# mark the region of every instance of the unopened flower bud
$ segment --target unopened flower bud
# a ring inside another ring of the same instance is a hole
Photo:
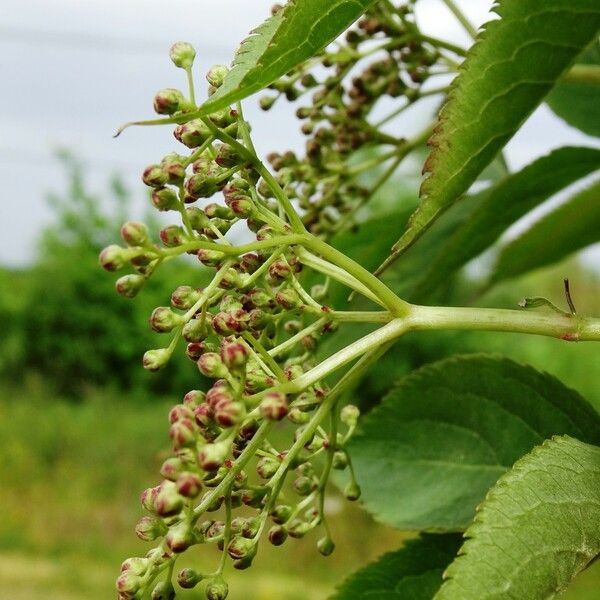
[[[232,427],[241,422],[245,414],[245,410],[243,404],[239,402],[226,401],[218,405],[215,409],[214,414],[214,418],[218,425],[224,428]]]
[[[211,137],[212,134],[206,124],[201,119],[195,119],[185,123],[178,125],[174,131],[174,135],[176,139],[189,148],[196,148],[200,146]]]
[[[209,198],[215,194],[218,190],[218,186],[213,179],[208,177],[203,174],[193,174],[185,180],[185,190],[188,196],[192,199],[205,198]]]
[[[115,284],[115,288],[118,294],[127,298],[132,298],[136,296],[143,286],[146,280],[146,279],[143,275],[135,274],[128,274],[118,279]]]
[[[192,319],[184,325],[182,332],[184,339],[189,342],[202,342],[208,335],[208,326],[205,319],[200,318],[198,319]],[[196,358],[196,361],[200,356],[200,354],[205,351],[203,349]]]
[[[307,522],[303,521],[299,519],[294,519],[288,526],[288,532],[289,536],[298,539],[304,537],[311,529],[311,524]]]
[[[298,295],[294,290],[290,288],[286,288],[277,292],[275,299],[278,305],[287,310],[296,308],[302,304],[302,303]]]
[[[178,185],[184,180],[186,172],[186,158],[176,153],[169,153],[161,161],[160,166],[167,177],[167,183]]]
[[[185,99],[181,91],[172,88],[169,88],[158,91],[154,98],[153,105],[154,109],[157,114],[162,114],[171,115],[173,114],[185,106]]]
[[[231,448],[230,443],[225,440],[224,441],[211,443],[206,444],[201,450],[198,457],[200,465],[204,471],[214,471],[220,467],[229,455]]]
[[[207,584],[205,591],[206,596],[207,600],[225,600],[228,595],[228,586],[224,579],[220,576],[217,576],[210,579]]]
[[[226,168],[230,168],[236,166],[240,162],[240,158],[236,151],[232,147],[227,144],[221,144],[217,150],[217,154],[215,158],[215,162],[221,167]]]
[[[327,556],[331,555],[335,548],[335,544],[329,536],[326,536],[318,540],[317,545],[318,550],[323,556]]]
[[[166,211],[176,209],[178,205],[178,196],[172,189],[164,187],[156,188],[152,191],[151,197],[152,203],[157,210]]]
[[[211,378],[221,378],[227,376],[228,372],[227,368],[224,364],[219,354],[212,352],[208,352],[203,354],[198,361],[198,367],[202,374]]]
[[[194,498],[198,496],[202,489],[202,479],[197,475],[190,472],[183,472],[178,477],[176,481],[177,491],[183,496],[187,498]]]
[[[333,456],[332,467],[337,470],[341,470],[345,469],[348,465],[348,458],[345,452],[340,451],[336,451]]]
[[[308,496],[315,487],[314,481],[310,477],[302,476],[296,478],[293,483],[294,490],[301,496]]]
[[[236,371],[245,368],[248,358],[248,350],[245,345],[237,342],[232,343],[223,343],[221,346],[220,353],[221,359],[227,369]]]
[[[179,286],[172,292],[171,299],[171,305],[175,308],[183,310],[189,310],[200,298],[202,290],[193,288],[190,286]]]
[[[259,103],[261,109],[265,111],[267,111],[272,107],[275,102],[277,98],[276,96],[264,96],[260,98]]]
[[[192,589],[204,578],[201,574],[194,570],[190,568],[185,568],[180,571],[177,576],[177,581],[178,585],[184,589]]]
[[[169,436],[172,440],[173,446],[176,450],[185,447],[195,445],[197,433],[195,424],[192,419],[182,419],[170,425]]]
[[[213,66],[207,73],[206,78],[209,84],[217,88],[221,86],[229,70],[227,66],[218,64]]]
[[[143,367],[147,370],[153,372],[157,371],[167,364],[172,353],[166,348],[161,348],[159,349],[153,349],[145,352],[143,358]]]
[[[131,257],[131,253],[128,250],[117,245],[109,245],[100,252],[99,259],[100,264],[106,271],[115,271],[121,269]]]
[[[154,507],[158,515],[165,517],[172,516],[179,513],[183,506],[183,497],[178,492],[175,483],[168,481],[163,481],[159,487],[159,489],[154,501]]]
[[[270,543],[275,546],[279,546],[283,544],[287,538],[288,534],[284,527],[277,525],[271,528],[268,533],[268,538]]]
[[[160,486],[156,486],[154,487],[148,488],[143,491],[140,496],[140,503],[144,509],[150,512],[155,512],[155,500],[157,495],[160,490]]]
[[[141,246],[147,244],[149,240],[149,236],[148,229],[145,224],[138,222],[132,222],[130,221],[123,224],[120,231],[122,239],[130,246]]]
[[[275,458],[267,456],[262,456],[258,461],[256,466],[256,470],[259,476],[265,479],[269,479],[274,476],[278,469],[281,464],[281,462]]]
[[[181,41],[172,45],[170,49],[170,58],[175,66],[184,69],[189,69],[192,65],[197,52],[190,43]]]
[[[173,330],[177,326],[181,324],[183,317],[175,313],[168,307],[158,307],[153,310],[149,320],[151,327],[155,332],[162,333],[167,333]]]
[[[156,188],[164,186],[167,182],[167,175],[163,169],[160,165],[150,165],[144,169],[142,176],[143,182],[148,186]]]
[[[165,543],[172,552],[176,553],[180,553],[186,550],[197,541],[189,523],[184,521],[183,520],[170,528],[165,538]]]
[[[136,535],[143,541],[153,541],[158,538],[163,536],[167,533],[167,528],[163,521],[153,517],[145,516],[140,519],[136,525],[135,530]]]
[[[198,390],[191,390],[185,394],[182,401],[185,406],[193,410],[204,402],[205,396],[205,392]]]
[[[160,473],[162,477],[171,481],[175,481],[184,468],[185,468],[180,458],[176,457],[170,457],[165,460],[162,464],[160,469]]]
[[[260,410],[261,414],[265,419],[277,421],[281,420],[288,414],[288,403],[286,395],[280,392],[273,391],[267,393],[262,400],[260,404]]]
[[[145,558],[137,557],[133,557],[125,560],[121,565],[120,571],[124,573],[125,572],[131,573],[135,575],[143,575],[147,570],[149,561]]]
[[[247,556],[256,554],[256,543],[254,540],[245,538],[240,536],[234,536],[227,549],[229,556],[235,560],[246,558]]]
[[[142,584],[142,578],[129,571],[124,571],[118,578],[116,582],[116,588],[119,594],[126,598],[134,598],[138,593]]]
[[[344,495],[348,501],[355,501],[359,499],[361,495],[361,490],[359,486],[355,480],[351,480],[344,489]]]
[[[340,412],[340,420],[348,427],[355,427],[357,423],[360,414],[360,410],[354,405],[351,404],[344,406]]]
[[[177,225],[169,225],[160,230],[159,235],[161,241],[165,247],[175,247],[179,246],[184,243],[188,239],[182,227]]]
[[[271,511],[270,515],[276,524],[282,524],[286,523],[289,519],[293,511],[289,505],[278,505]]]
[[[176,595],[173,586],[170,581],[162,581],[157,584],[152,591],[151,596],[151,600],[174,600]]]
[[[236,198],[229,203],[229,207],[236,217],[243,219],[247,219],[253,216],[255,212],[255,206],[253,202],[248,198]]]

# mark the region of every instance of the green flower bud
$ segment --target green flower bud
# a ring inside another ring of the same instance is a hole
[[[131,251],[114,244],[108,246],[102,250],[99,256],[99,263],[106,271],[115,271],[121,269],[132,256]]]
[[[290,310],[298,307],[302,305],[302,303],[296,291],[290,288],[277,291],[275,299],[278,305],[287,310]]]
[[[162,242],[165,247],[175,247],[179,246],[185,242],[188,238],[185,232],[181,226],[173,225],[168,225],[159,232],[159,236]]]
[[[155,500],[160,490],[160,486],[156,486],[154,487],[148,488],[143,491],[140,496],[140,500],[142,507],[146,510],[150,512],[155,512]]]
[[[256,541],[244,537],[236,536],[232,538],[227,550],[229,556],[235,560],[243,559],[249,556],[254,556],[257,550],[256,545],[257,547]]]
[[[324,556],[328,556],[332,554],[335,548],[335,544],[329,536],[326,536],[318,540],[317,545],[318,551]]]
[[[145,558],[133,557],[125,560],[122,564],[120,569],[122,573],[126,572],[131,573],[135,575],[143,575],[147,570],[149,561]]]
[[[118,294],[127,298],[132,298],[136,296],[143,286],[146,280],[146,279],[143,275],[135,274],[130,274],[119,278],[115,284],[115,288]]]
[[[189,342],[195,343],[204,341],[209,334],[208,329],[207,321],[200,318],[198,319],[192,319],[184,325],[182,333],[185,340]],[[201,356],[197,356],[196,360],[200,357]]]
[[[202,374],[208,377],[217,379],[222,378],[227,376],[228,370],[218,353],[208,352],[203,354],[198,361],[198,367]]]
[[[153,372],[157,371],[167,364],[172,353],[166,348],[161,348],[159,349],[152,349],[144,353],[143,360],[143,367],[147,370]]]
[[[236,150],[227,144],[221,144],[218,148],[216,157],[215,158],[215,162],[221,167],[226,168],[230,168],[235,166],[239,164],[241,159]]]
[[[270,515],[276,524],[282,524],[286,523],[289,519],[292,513],[292,508],[288,505],[278,505],[271,511]]]
[[[231,450],[231,444],[226,440],[207,444],[200,450],[198,458],[201,468],[205,471],[211,472],[217,470],[222,465],[229,455]]]
[[[229,207],[235,216],[241,219],[247,219],[251,217],[255,214],[256,210],[254,203],[248,198],[236,198],[229,203]]]
[[[167,178],[167,183],[178,185],[182,183],[185,177],[186,171],[185,162],[186,158],[176,153],[170,153],[163,158],[160,165],[162,169],[166,174]]]
[[[130,246],[142,246],[148,243],[149,239],[149,234],[148,229],[144,223],[130,221],[123,224],[120,231],[122,239]]]
[[[176,209],[179,202],[177,194],[172,189],[164,187],[156,188],[152,191],[151,200],[154,207],[161,211],[166,211]]]
[[[154,187],[161,187],[167,183],[167,175],[163,169],[160,165],[150,165],[144,169],[142,176],[142,180],[147,186]]]
[[[120,575],[116,581],[116,588],[121,598],[134,598],[138,593],[141,587],[143,581],[142,578],[129,571],[126,571]]]
[[[345,406],[344,406],[340,412],[340,418],[343,423],[348,427],[355,427],[357,423],[360,414],[360,410],[354,405],[350,404]]]
[[[198,301],[201,296],[202,290],[193,288],[190,286],[178,286],[173,292],[171,296],[171,305],[175,308],[183,310],[188,310]]]
[[[203,174],[194,174],[187,178],[185,182],[185,190],[190,199],[209,198],[215,194],[218,190],[218,186],[213,179]]]
[[[145,516],[140,519],[136,525],[135,530],[136,535],[143,541],[153,541],[158,538],[164,536],[167,532],[167,528],[162,519],[155,518],[147,516]]]
[[[348,501],[355,501],[359,499],[361,495],[361,490],[359,486],[356,481],[352,480],[346,485],[344,491],[344,495]]]
[[[177,554],[185,551],[196,542],[196,538],[189,523],[184,521],[183,520],[170,528],[165,538],[165,542],[168,548],[173,552]]]
[[[205,398],[205,392],[198,390],[191,390],[186,393],[183,399],[183,404],[192,410],[199,406],[204,402]]]
[[[277,98],[276,96],[264,96],[260,98],[259,103],[261,109],[265,111],[267,111],[272,107],[275,102]]]
[[[266,394],[259,405],[261,414],[266,420],[280,421],[288,414],[288,403],[287,398],[284,393],[273,391]]]
[[[205,123],[199,119],[195,119],[177,126],[174,131],[174,135],[176,139],[189,148],[196,148],[200,146],[211,137],[212,133]]]
[[[157,114],[162,114],[171,115],[180,110],[185,104],[185,99],[181,91],[169,87],[168,89],[164,89],[157,92],[154,98],[153,105],[154,109]]]
[[[225,257],[224,253],[216,250],[199,249],[197,253],[197,259],[201,262],[206,266],[210,266],[215,267],[219,266]]]
[[[312,528],[310,523],[303,521],[299,519],[294,519],[288,526],[288,532],[289,536],[298,539],[304,537]]]
[[[173,330],[177,326],[183,323],[183,317],[175,313],[168,307],[156,307],[153,311],[149,319],[151,327],[155,332],[162,333],[167,333]]]
[[[169,435],[172,441],[174,449],[178,450],[185,447],[195,445],[197,437],[197,432],[195,422],[191,419],[182,419],[172,424],[169,431]]]
[[[258,461],[256,466],[256,470],[259,476],[265,479],[270,479],[276,473],[278,469],[282,462],[273,457],[263,456]]]
[[[275,546],[279,546],[283,544],[287,538],[288,534],[285,528],[279,525],[276,525],[271,528],[268,533],[268,538],[270,543]]]
[[[163,517],[173,516],[179,513],[182,509],[184,500],[177,490],[176,484],[170,481],[163,481],[159,487],[159,489],[154,501],[154,507],[157,514]]]
[[[154,588],[151,594],[151,600],[175,600],[175,591],[170,581],[162,581],[157,584]]]
[[[184,69],[188,69],[192,67],[194,59],[196,55],[196,51],[190,43],[181,41],[172,45],[170,49],[170,58],[175,66]]]
[[[162,464],[160,469],[160,473],[162,477],[171,481],[175,481],[179,475],[185,468],[180,458],[176,457],[170,457],[165,460]]]
[[[232,220],[235,216],[229,207],[220,205],[216,203],[211,203],[205,206],[204,211],[208,218],[211,219],[216,217],[228,220]]]
[[[301,476],[294,479],[293,486],[296,492],[301,496],[307,496],[316,488],[316,484],[311,477]]]
[[[219,576],[217,576],[210,579],[207,584],[205,591],[206,596],[207,600],[225,600],[228,595],[228,586],[224,579]]]
[[[184,589],[192,589],[204,578],[201,574],[194,570],[190,568],[185,568],[180,571],[177,576],[177,581],[180,587]]]
[[[229,71],[228,67],[224,65],[215,65],[207,72],[206,78],[209,84],[217,88],[221,86],[226,76]]]
[[[334,453],[332,464],[332,467],[337,470],[341,470],[345,469],[348,465],[348,458],[345,452],[338,451]]]
[[[184,472],[179,475],[176,481],[177,491],[183,496],[189,498],[196,498],[200,493],[202,489],[202,479],[197,475],[190,472]]]

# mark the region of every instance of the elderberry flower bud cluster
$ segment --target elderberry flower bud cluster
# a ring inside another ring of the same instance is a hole
[[[183,147],[145,168],[141,179],[151,190],[150,203],[159,211],[174,215],[177,221],[162,228],[156,241],[143,223],[125,223],[121,233],[125,246],[110,245],[100,253],[100,263],[106,270],[115,271],[129,265],[133,271],[116,281],[119,294],[133,298],[162,263],[184,254],[195,257],[199,270],[213,272],[210,283],[201,287],[194,281],[184,281],[171,292],[170,300],[152,311],[148,321],[153,331],[170,339],[167,343],[144,353],[143,367],[152,372],[165,367],[181,341],[187,357],[197,365],[200,389],[191,390],[169,411],[168,422],[172,454],[160,465],[161,482],[143,491],[140,502],[145,513],[134,528],[139,539],[156,544],[144,557],[125,560],[116,584],[120,600],[148,597],[173,599],[177,591],[169,577],[157,582],[163,572],[170,572],[177,557],[191,547],[212,544],[240,570],[250,567],[263,535],[274,545],[282,545],[289,538],[300,538],[324,523],[323,500],[331,467],[345,469],[349,462],[344,447],[356,424],[357,410],[346,406],[329,434],[319,425],[335,404],[329,404],[329,387],[314,374],[320,337],[336,330],[335,315],[325,303],[328,285],[320,283],[309,291],[305,288],[303,267],[294,245],[287,242],[291,227],[281,216],[275,196],[282,193],[277,183],[266,176],[247,141],[249,128],[239,111],[229,108],[200,119],[184,119],[192,100],[170,89],[159,92],[154,102],[157,113],[177,116],[173,135]],[[228,592],[221,563],[215,572],[206,573],[187,568],[176,573],[176,584],[186,590],[203,584],[206,599],[226,599]],[[188,72],[196,54],[189,44],[177,43],[171,50],[172,63]],[[222,84],[228,69],[217,65],[207,75],[209,95]],[[235,224],[254,239],[243,246],[233,246],[233,236],[226,237]],[[327,533],[316,543],[323,556],[333,552],[333,542]],[[288,445],[272,442],[269,435],[274,428],[287,430]],[[354,501],[360,494],[353,479],[345,495]],[[317,82],[305,77],[304,84],[312,87]],[[345,429],[345,434],[337,433],[337,425]]]

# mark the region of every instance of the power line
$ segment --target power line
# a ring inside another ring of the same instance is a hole
[[[20,43],[28,45],[43,45],[64,48],[68,47],[87,50],[94,50],[114,52],[121,52],[147,54],[165,54],[171,43],[158,40],[120,37],[93,33],[80,33],[69,31],[54,31],[24,28],[19,28],[0,26],[0,42]],[[202,54],[212,56],[225,56],[233,54],[233,49],[224,46],[208,45],[202,43]]]

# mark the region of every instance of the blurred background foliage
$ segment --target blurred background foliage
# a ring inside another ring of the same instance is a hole
[[[123,558],[145,552],[143,543],[136,539],[132,529],[141,512],[137,499],[142,489],[158,481],[158,470],[168,448],[166,413],[188,389],[200,386],[198,371],[180,351],[166,370],[150,375],[141,368],[142,352],[159,344],[161,339],[148,328],[147,319],[154,306],[168,304],[171,291],[180,284],[202,285],[203,275],[197,263],[182,260],[164,266],[135,300],[123,300],[113,289],[115,279],[100,271],[96,259],[101,248],[117,239],[120,225],[130,214],[129,194],[117,176],[111,180],[107,197],[89,191],[82,166],[68,154],[62,154],[67,183],[65,190],[50,197],[56,219],[41,235],[35,264],[21,271],[0,269],[0,430],[1,492],[0,497],[0,597],[23,600],[44,596],[57,600],[111,598],[117,568]],[[385,551],[396,548],[407,535],[379,525],[357,507],[343,501],[334,490],[329,504],[337,550],[328,560],[317,554],[314,539],[292,540],[280,549],[263,545],[253,570],[232,576],[232,597],[250,600],[315,600],[324,598],[343,577]],[[580,392],[600,410],[600,373],[597,348],[592,344],[567,344],[556,340],[519,335],[484,333],[429,332],[407,335],[382,359],[359,387],[354,400],[367,410],[398,378],[421,365],[458,352],[497,352],[555,375]],[[509,281],[474,299],[470,290],[477,289],[477,267],[449,280],[436,299],[446,304],[473,302],[481,306],[514,307],[522,296],[543,294],[559,304],[563,302],[562,277],[568,275],[580,313],[600,313],[600,275],[572,255],[568,260]],[[389,246],[380,227],[375,228],[380,244],[373,244],[373,233],[366,224],[335,242],[371,267],[381,260],[377,253]],[[402,189],[408,214],[415,191],[415,176],[386,185],[364,219],[382,218]],[[585,600],[597,598],[600,571],[596,565],[580,576],[565,598]],[[354,325],[350,331],[341,330],[323,345],[328,353],[364,332]],[[395,236],[400,226],[396,212],[391,233]],[[331,290],[343,301],[341,290]]]

